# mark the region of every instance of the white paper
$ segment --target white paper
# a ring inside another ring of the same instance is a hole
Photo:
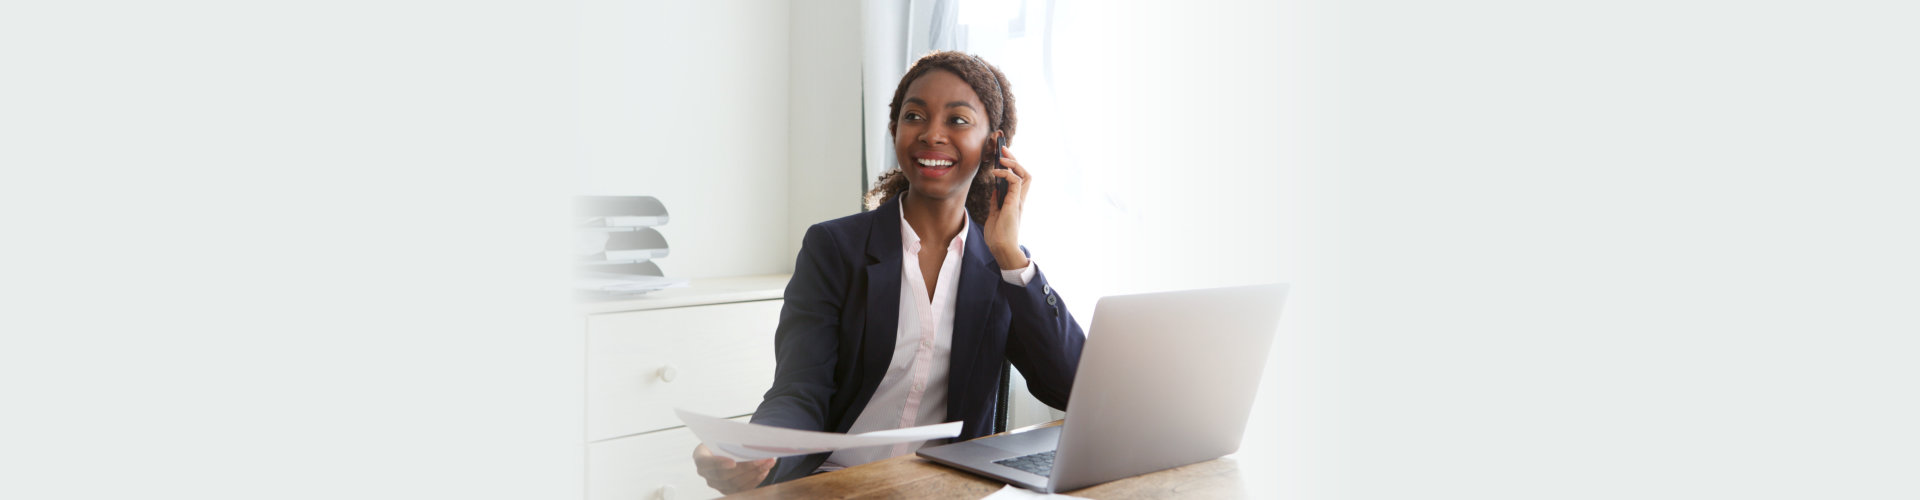
[[[1000,490],[984,498],[983,500],[1009,500],[1032,499],[1059,500],[1086,500],[1082,498],[1061,494],[1049,494],[1036,492],[1011,485],[1007,485]]]
[[[611,216],[589,217],[578,219],[578,225],[586,227],[639,227],[662,226],[667,224],[669,220],[668,215],[657,215],[655,216]]]
[[[690,284],[690,280],[685,278],[670,278],[654,276],[588,272],[580,272],[575,279],[575,288],[581,290],[603,292],[618,294],[635,293],[642,293],[669,288],[685,287]]]
[[[682,422],[716,455],[738,460],[752,460],[818,453],[843,449],[950,438],[958,436],[962,429],[962,422],[957,421],[939,424],[850,435],[846,434],[797,430],[725,420],[676,408],[676,413]]]

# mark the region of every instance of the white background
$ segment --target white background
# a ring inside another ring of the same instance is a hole
[[[1170,69],[1143,63],[1116,84],[1144,114],[1140,140],[1190,133],[1203,138],[1115,159],[1165,165],[1170,190],[1221,190],[1220,206],[1278,211],[1225,219],[1197,218],[1175,265],[1225,283],[1237,262],[1296,284],[1249,437],[1275,443],[1245,478],[1263,493],[1306,498],[1913,498],[1920,461],[1917,280],[1920,107],[1914,8],[1898,2],[1357,2],[1202,5],[1236,14],[1205,18],[1153,9],[1113,13],[1115,31],[1174,40],[1235,42],[1198,56],[1136,41],[1113,60],[1187,64]],[[0,468],[0,496],[27,498],[576,497],[579,487],[577,342],[564,319],[565,203],[595,130],[580,34],[589,3],[374,2],[271,6],[246,2],[128,3],[0,7],[0,253]],[[662,61],[687,47],[660,45]]]

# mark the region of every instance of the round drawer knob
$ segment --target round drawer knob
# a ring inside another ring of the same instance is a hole
[[[677,369],[672,365],[667,365],[662,367],[656,372],[656,376],[663,382],[672,383],[677,377]],[[662,490],[666,492],[671,490]]]
[[[654,498],[658,500],[673,500],[676,494],[674,486],[666,485],[660,487],[656,492]]]

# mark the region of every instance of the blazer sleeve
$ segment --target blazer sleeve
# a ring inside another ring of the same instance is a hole
[[[815,224],[806,232],[793,274],[786,288],[775,339],[776,367],[774,381],[751,419],[752,423],[812,431],[826,431],[829,403],[835,391],[834,371],[837,360],[839,320],[844,296],[851,278],[847,261],[841,255],[835,240],[825,227]],[[768,481],[790,476],[805,456],[781,458],[768,476]]]
[[[1085,334],[1043,272],[1036,267],[1034,277],[1025,287],[1000,280],[1000,293],[1005,298],[1011,313],[1006,355],[1026,379],[1029,392],[1042,402],[1056,409],[1065,410],[1085,340]],[[1023,245],[1023,253],[1031,254]]]

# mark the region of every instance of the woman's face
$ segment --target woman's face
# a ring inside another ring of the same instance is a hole
[[[982,147],[991,134],[984,106],[972,88],[956,74],[943,70],[934,70],[924,74],[908,85],[893,135],[897,158],[914,194],[935,199],[965,199],[980,164]]]

